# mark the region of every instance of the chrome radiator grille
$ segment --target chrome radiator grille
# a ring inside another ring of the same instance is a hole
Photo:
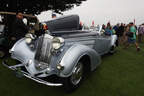
[[[52,40],[48,38],[44,38],[44,36],[42,37],[38,40],[37,50],[36,51],[35,60],[39,61],[37,62],[42,62],[50,64],[48,63],[50,63],[51,55],[52,44]]]

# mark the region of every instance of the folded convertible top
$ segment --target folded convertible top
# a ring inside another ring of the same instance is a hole
[[[59,18],[58,18],[45,22],[47,25],[50,32],[59,31],[65,31],[78,30],[79,28],[79,16],[77,15],[70,15],[68,16],[63,16]]]

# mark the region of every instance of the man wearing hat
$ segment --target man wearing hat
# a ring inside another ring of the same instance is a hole
[[[56,18],[56,14],[52,13],[52,18]]]

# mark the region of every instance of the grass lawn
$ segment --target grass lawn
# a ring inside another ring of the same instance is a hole
[[[68,94],[64,92],[63,88],[59,87],[49,87],[35,82],[26,78],[16,78],[12,71],[6,68],[1,64],[0,67],[0,96],[144,96],[144,45],[141,45],[141,51],[137,52],[135,47],[133,46],[127,49],[122,49],[122,47],[118,47],[117,50],[116,54],[112,55],[105,56],[102,58],[102,62],[98,69],[93,72],[92,73],[75,92]]]

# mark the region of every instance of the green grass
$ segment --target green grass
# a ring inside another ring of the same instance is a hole
[[[127,49],[122,49],[122,47],[118,47],[117,50],[116,54],[112,55],[107,55],[102,58],[102,62],[98,69],[91,73],[91,74],[82,84],[76,91],[70,94],[65,93],[63,89],[60,87],[49,87],[35,82],[26,78],[16,78],[13,71],[10,71],[10,70],[6,68],[1,64],[0,69],[0,96],[144,96],[144,49],[144,45],[141,45],[141,51],[137,52],[135,47],[133,46]]]

